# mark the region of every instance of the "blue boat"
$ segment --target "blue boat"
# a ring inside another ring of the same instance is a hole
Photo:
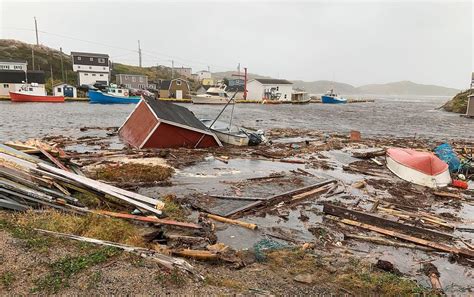
[[[322,103],[329,104],[340,104],[347,103],[347,99],[340,97],[336,94],[334,93],[332,89],[325,94],[321,96],[322,102]]]
[[[136,104],[141,100],[141,96],[129,96],[131,97],[125,96],[118,96],[102,92],[103,91],[89,90],[88,95],[90,99],[90,103],[103,104]]]

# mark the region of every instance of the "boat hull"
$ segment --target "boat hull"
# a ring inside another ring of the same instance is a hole
[[[119,97],[92,90],[88,90],[88,95],[90,99],[90,103],[97,104],[136,104],[140,102],[141,98],[141,97],[137,96],[133,97]]]
[[[307,98],[309,99],[301,100],[292,100],[291,103],[294,104],[305,104],[310,103],[311,98]]]
[[[321,97],[322,103],[329,104],[342,104],[347,103],[347,99],[329,96],[324,95]]]
[[[64,96],[53,96],[43,95],[45,96],[37,95],[32,95],[13,92],[9,92],[10,98],[12,102],[35,102],[56,103],[60,103],[65,101]]]
[[[416,169],[409,165],[402,162],[395,157],[390,155],[390,153],[388,150],[386,160],[386,164],[389,170],[402,179],[415,184],[432,188],[444,187],[451,183],[451,178],[448,167],[446,165],[446,169],[436,174],[430,174]]]
[[[210,97],[192,96],[192,103],[195,104],[205,104],[220,105],[224,105],[228,103],[230,104],[234,104],[234,101],[233,101],[229,102],[230,97],[229,99],[224,98],[212,97]]]
[[[235,135],[219,131],[219,130],[210,129],[218,138],[221,142],[232,145],[239,146],[248,146],[249,142],[249,140],[248,136],[244,135],[240,136],[239,135]]]

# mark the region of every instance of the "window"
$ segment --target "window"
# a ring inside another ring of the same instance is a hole
[[[9,69],[9,65],[1,65],[0,69]]]
[[[277,91],[279,91],[279,87],[277,85],[276,90]],[[286,98],[286,97],[285,96],[285,98]]]
[[[284,97],[284,99],[287,99],[287,94],[285,94]]]
[[[89,65],[89,69],[92,69],[91,65],[90,67]]]
[[[100,77],[103,77],[103,74],[100,74]]]
[[[143,82],[143,77],[139,77],[139,81],[142,82]]]
[[[77,57],[77,60],[80,61],[81,61],[81,57]]]
[[[78,70],[80,67],[81,66],[78,66]]]
[[[96,76],[95,72],[94,74],[93,72],[92,76]]]
[[[104,68],[103,66],[103,70],[106,70],[105,66]]]
[[[61,92],[61,88],[59,86],[57,89],[57,92],[61,93],[59,92]]]
[[[103,58],[99,58],[98,61],[100,63],[105,63],[105,59]]]
[[[85,73],[84,76],[88,76],[88,73]]]
[[[122,93],[122,90],[118,90],[118,93]]]
[[[95,59],[92,57],[90,57],[90,61],[93,61]]]
[[[18,69],[21,70],[22,68],[22,66],[16,65],[15,64],[14,69]]]
[[[179,80],[177,80],[176,83],[178,86],[181,85],[181,81]]]
[[[31,87],[30,86],[29,91],[33,91],[33,88]]]
[[[5,88],[9,88],[9,84],[3,84],[4,89]]]

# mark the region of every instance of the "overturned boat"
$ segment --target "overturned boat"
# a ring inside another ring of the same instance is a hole
[[[201,122],[218,137],[221,142],[233,145],[240,146],[250,146],[257,145],[261,143],[266,141],[263,131],[252,132],[234,125],[220,121],[217,121],[209,119],[201,119]]]
[[[387,157],[386,155],[387,166],[393,173],[402,179],[416,184],[433,188],[443,187],[449,185],[451,182],[451,178],[448,165],[433,154],[429,152],[421,152],[409,149],[397,148],[392,148],[387,150]]]

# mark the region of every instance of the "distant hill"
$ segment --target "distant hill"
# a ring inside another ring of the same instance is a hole
[[[429,85],[419,84],[409,81],[401,81],[399,82],[395,82],[383,84],[371,84],[362,86],[357,88],[360,94],[366,94],[389,95],[415,95],[438,96],[451,96],[457,94],[460,90],[456,89],[433,85]]]
[[[436,96],[451,96],[457,94],[460,90],[434,85],[426,85],[414,83],[415,82],[405,81],[395,82],[383,84],[372,84],[355,87],[349,84],[327,81],[315,81],[311,82],[297,81],[293,81],[295,87],[301,88],[310,93],[319,94],[323,93],[332,88],[338,93],[346,95],[360,94],[387,95],[413,95]]]

